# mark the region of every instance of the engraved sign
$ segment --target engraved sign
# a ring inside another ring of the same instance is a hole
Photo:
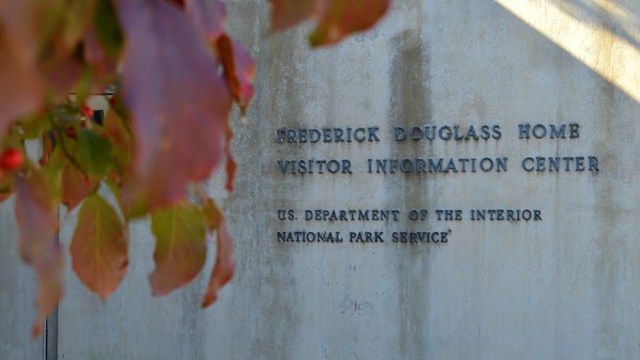
[[[234,116],[232,151],[238,165],[233,194],[225,194],[223,169],[206,187],[225,213],[234,242],[235,276],[211,309],[200,313],[201,286],[186,287],[186,292],[147,302],[149,290],[126,280],[105,306],[71,280],[66,301],[60,308],[59,353],[70,359],[92,358],[99,354],[113,358],[208,358],[241,359],[640,359],[640,38],[638,1],[522,0],[397,0],[376,29],[352,36],[336,47],[309,49],[303,28],[267,37],[269,13],[264,1],[228,1],[229,13],[244,14],[240,22],[229,16],[228,25],[256,59],[255,98],[245,117]],[[131,229],[131,278],[146,278],[153,267],[153,237],[134,225]],[[88,326],[78,315],[91,313],[102,326]],[[61,238],[73,230],[63,227]]]
[[[547,156],[525,152],[526,156],[515,158],[509,153],[489,156],[474,153],[461,157],[438,157],[425,151],[436,142],[442,142],[455,148],[468,146],[468,142],[496,145],[500,142],[525,142],[525,146],[533,146],[530,142],[567,142],[575,144],[580,140],[580,123],[574,123],[536,124],[522,123],[509,130],[503,125],[431,125],[404,127],[400,126],[382,128],[378,126],[301,128],[280,128],[275,131],[273,140],[277,147],[285,147],[288,158],[273,160],[275,171],[285,182],[287,177],[308,178],[312,176],[330,177],[334,182],[345,176],[356,179],[354,190],[374,176],[400,176],[418,185],[432,177],[473,176],[477,173],[495,173],[495,180],[500,182],[502,177],[528,177],[548,173],[554,176],[566,176],[574,171],[585,176],[597,176],[602,165],[595,155],[570,153]],[[312,206],[315,199],[302,200],[303,208],[278,208],[273,210],[282,226],[273,237],[279,243],[318,243],[335,244],[352,243],[447,244],[453,237],[456,222],[507,222],[513,224],[543,222],[543,209],[529,207],[525,202],[518,207],[496,205],[492,208],[408,208],[397,202],[397,208],[362,208],[341,199],[335,199],[343,207],[321,208]],[[357,158],[330,158],[325,156],[337,147],[348,149],[352,145],[367,142],[373,150],[382,143],[399,143],[412,150],[410,157],[382,158],[371,158],[366,154],[358,154]],[[304,159],[297,155],[307,154],[311,149],[314,158]],[[377,231],[376,225],[381,224],[393,231]],[[534,181],[546,181],[543,177]],[[338,189],[330,189],[334,194]],[[421,148],[425,154],[419,154]],[[545,216],[554,216],[545,212]]]

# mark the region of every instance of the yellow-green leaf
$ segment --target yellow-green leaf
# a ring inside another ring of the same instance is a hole
[[[128,262],[127,248],[128,244],[126,229],[113,207],[97,194],[86,198],[79,211],[78,222],[73,237],[70,249],[73,269],[86,287],[100,296],[103,300],[116,290],[126,273]]]
[[[109,56],[116,56],[120,54],[122,50],[124,42],[123,35],[119,25],[115,8],[110,0],[98,0],[96,9],[95,24],[95,30],[97,38],[100,42]]]
[[[154,260],[156,264],[156,268],[149,278],[154,295],[165,295],[173,290],[186,284],[190,281],[201,271],[206,259],[206,227],[205,216],[201,210],[188,203],[182,203],[170,208],[161,210],[152,214],[152,219],[151,229],[156,238],[156,248],[154,254]]]
[[[78,144],[76,158],[87,175],[99,178],[104,177],[111,167],[113,160],[113,149],[111,143],[106,139],[90,129],[81,128],[78,132]]]

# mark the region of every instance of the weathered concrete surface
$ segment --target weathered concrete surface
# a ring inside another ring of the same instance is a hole
[[[124,284],[105,304],[81,286],[69,270],[67,295],[60,308],[58,356],[68,359],[476,359],[615,359],[640,357],[640,241],[638,133],[640,106],[634,97],[494,1],[396,1],[392,12],[374,31],[352,37],[339,47],[310,51],[304,42],[306,28],[267,37],[268,9],[264,1],[229,1],[230,26],[258,60],[257,96],[245,121],[234,118],[234,151],[239,162],[235,193],[224,201],[236,245],[237,275],[211,310],[198,310],[209,269],[184,289],[161,299],[151,298],[146,278],[152,270],[153,241],[144,222],[131,228],[130,269]],[[450,241],[445,245],[367,244],[279,244],[275,233],[289,229],[347,231],[423,231],[452,229]],[[497,157],[509,157],[509,171],[422,175],[365,174],[367,158]],[[504,136],[498,141],[392,142],[393,126],[460,125],[499,124]],[[379,126],[382,142],[370,144],[277,144],[275,133],[281,127],[335,127]],[[422,223],[408,220],[405,210],[430,209],[471,209],[525,208],[542,210],[542,222],[438,221],[432,216]],[[397,222],[324,223],[303,221],[303,209],[376,209],[402,209],[404,216]],[[574,1],[550,1],[580,21],[605,25],[637,49],[637,28],[623,26],[602,6]],[[523,172],[519,161],[528,156],[590,156],[598,156],[600,172]],[[282,175],[275,160],[316,158],[352,159],[353,175]],[[580,139],[517,139],[519,123],[561,124],[580,123]],[[606,59],[616,55],[605,38],[592,49]],[[295,209],[299,218],[289,222],[276,219],[276,209]],[[633,20],[640,14],[638,1],[619,2]],[[74,226],[72,213],[60,234],[67,245]],[[216,177],[207,187],[221,199],[222,178]]]
[[[36,294],[36,284],[33,273],[20,260],[18,249],[18,232],[13,209],[14,201],[11,199],[0,205],[0,242],[3,246],[0,255],[0,359],[38,359],[43,357],[45,350],[44,344],[47,338],[31,340],[31,329],[36,319],[36,313],[34,309]]]

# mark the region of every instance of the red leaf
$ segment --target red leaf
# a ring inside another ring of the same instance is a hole
[[[219,210],[210,198],[205,205],[205,213],[206,211],[209,226],[217,229],[217,247],[216,260],[206,292],[203,300],[202,307],[207,307],[216,301],[218,297],[217,294],[218,290],[231,280],[234,272],[234,264],[232,258],[233,247],[231,237],[229,233],[225,222],[223,213]]]
[[[43,77],[47,82],[51,91],[61,99],[67,97],[69,92],[73,87],[81,76],[83,71],[83,64],[79,61],[73,58],[64,58],[66,59],[49,63],[41,66],[41,73]]]
[[[125,52],[122,91],[124,102],[134,118],[133,128],[137,141],[133,161],[133,176],[124,186],[122,195],[125,203],[139,207],[131,210],[134,216],[144,211],[146,207],[151,210],[175,204],[185,197],[185,184],[208,178],[212,170],[219,162],[223,156],[224,126],[232,103],[225,85],[218,73],[219,66],[194,28],[180,9],[164,1],[118,0],[116,4],[127,40]]]
[[[20,243],[20,250],[23,260],[34,268],[38,282],[38,288],[37,307],[39,311],[38,318],[33,330],[33,337],[38,336],[42,330],[42,325],[47,315],[51,313],[55,308],[63,294],[62,276],[63,272],[63,260],[61,248],[56,240],[56,233],[58,224],[56,208],[52,202],[47,191],[47,184],[42,175],[34,170],[29,178],[17,178],[17,194],[15,207],[17,222],[21,232]]]
[[[226,8],[223,3],[217,0],[187,0],[186,11],[198,30],[209,41],[210,45],[216,48],[224,69],[229,90],[244,112],[250,101],[253,94],[253,88],[251,83],[255,75],[255,64],[252,58],[243,48],[240,42],[230,39],[224,32],[223,22],[226,15]]]
[[[208,40],[212,45],[224,32],[223,22],[226,16],[226,8],[225,4],[218,0],[186,0],[186,12],[197,28]]]
[[[324,0],[326,4],[323,13],[319,18],[318,25],[310,36],[310,41],[313,46],[326,45],[338,42],[351,33],[366,30],[375,24],[386,12],[390,6],[391,0]]]
[[[231,154],[228,154],[227,159],[227,163],[226,167],[227,177],[226,189],[230,192],[232,192],[234,188],[233,182],[234,180],[237,167],[237,163],[236,162]]]
[[[310,37],[310,41],[313,46],[327,45],[338,42],[351,33],[366,30],[375,24],[386,12],[390,6],[391,0],[303,0],[299,1],[293,0],[270,0],[272,4],[272,28],[277,31],[285,29],[311,17],[319,22]]]
[[[84,40],[84,57],[86,61],[91,67],[93,77],[97,80],[98,83],[102,85],[107,83],[109,79],[109,75],[115,71],[116,67],[116,63],[114,59],[107,55],[106,51],[99,41],[93,28],[91,28],[85,33]]]
[[[233,192],[233,184],[237,167],[237,164],[233,157],[231,153],[231,144],[233,136],[233,133],[229,123],[227,122],[225,129],[225,147],[224,149],[226,157],[226,169],[227,177],[226,188],[229,192]]]
[[[184,7],[185,5],[185,0],[167,0],[168,2],[173,3],[179,6],[180,7]]]
[[[20,47],[26,47],[30,44],[15,44],[23,39],[20,38],[10,38],[13,34],[5,29],[0,33],[0,58],[0,134],[4,134],[9,125],[16,117],[25,115],[37,109],[41,104],[44,99],[44,88],[34,60],[30,56],[30,54]]]
[[[100,43],[93,28],[89,28],[85,34],[83,42],[84,42],[84,57],[88,64],[92,66],[93,70],[99,73],[104,73],[107,69],[106,63],[108,59],[104,48]]]
[[[317,3],[320,1],[314,0],[269,0],[272,4],[271,19],[271,26],[274,31],[279,31],[290,27],[313,16],[316,11]]]
[[[217,39],[216,44],[225,72],[227,83],[231,93],[240,106],[243,114],[246,110],[253,94],[253,87],[251,83],[255,75],[255,64],[251,56],[247,53],[239,42],[235,40],[231,40],[225,33]]]
[[[69,212],[76,207],[84,198],[96,189],[101,179],[93,179],[84,174],[74,165],[67,161],[64,166],[62,174],[62,199],[61,201],[67,208]]]
[[[173,290],[186,284],[190,281],[201,271],[206,259],[206,224],[202,211],[190,204],[184,203],[169,209],[161,210],[153,214],[151,227],[153,233],[156,237],[156,249],[154,253],[154,260],[156,264],[155,270],[149,277],[154,295],[165,295]]]
[[[85,200],[79,212],[77,225],[75,230],[70,248],[73,269],[85,286],[96,293],[104,300],[117,289],[125,275],[128,263],[127,246],[127,234],[123,224],[112,207],[98,195],[94,195]]]
[[[110,110],[108,111],[104,120],[103,130],[101,134],[113,144],[114,154],[114,168],[115,172],[111,175],[118,176],[114,179],[118,184],[122,183],[120,177],[124,175],[125,168],[129,165],[131,153],[131,139],[127,124],[124,119],[120,117],[116,109],[117,104],[114,104]],[[115,96],[110,99],[110,101],[116,98]]]
[[[7,127],[15,118],[34,112],[40,108],[45,99],[46,79],[57,96],[67,96],[70,88],[80,76],[82,69],[79,62],[73,58],[73,53],[87,26],[93,19],[94,0],[76,1],[53,0],[49,1],[23,0],[4,0],[0,6],[0,59],[0,134],[4,133]]]

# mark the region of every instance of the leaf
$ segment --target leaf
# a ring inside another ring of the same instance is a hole
[[[5,29],[0,34],[0,58],[0,134],[4,134],[6,130],[14,119],[19,116],[25,115],[39,108],[44,99],[44,88],[39,74],[35,65],[35,61],[28,52],[25,52],[21,47],[36,46],[33,44],[18,44],[22,39],[18,37],[12,38],[12,32]],[[4,11],[0,16],[6,16]],[[7,25],[0,22],[0,25]]]
[[[122,90],[123,100],[134,119],[132,129],[136,140],[130,179],[124,184],[122,193],[123,201],[132,207],[128,210],[131,216],[141,215],[146,209],[153,210],[175,204],[185,198],[185,184],[207,179],[223,156],[224,127],[231,104],[230,96],[222,79],[218,74],[219,66],[191,23],[178,7],[164,1],[118,0],[116,6],[126,38]]]
[[[39,17],[39,38],[40,36],[39,57],[40,63],[45,64],[64,62],[72,56],[89,25],[93,23],[96,4],[96,0],[51,0],[47,1],[33,0],[25,0],[23,1],[34,3],[35,15]]]
[[[229,192],[233,192],[233,184],[237,167],[237,164],[231,153],[231,144],[233,136],[233,133],[229,123],[227,123],[225,129],[225,146],[224,150],[226,157],[226,165],[227,181],[225,187]]]
[[[20,252],[24,261],[33,267],[38,281],[38,295],[37,300],[38,318],[33,330],[33,337],[38,336],[42,331],[42,325],[47,315],[51,313],[55,308],[63,294],[62,276],[63,272],[63,260],[61,248],[56,239],[56,233],[58,225],[56,208],[52,202],[47,190],[47,184],[39,171],[33,169],[29,178],[17,177],[17,194],[15,208],[17,222],[21,233],[20,238]]]
[[[51,125],[46,116],[36,115],[32,116],[23,118],[19,121],[19,126],[21,130],[21,136],[25,139],[29,139],[31,140],[41,138],[43,137],[45,133],[52,129]]]
[[[81,61],[79,44],[89,24],[93,22],[93,16],[95,5],[95,0],[22,0],[24,10],[23,15],[30,15],[29,21],[20,17],[16,20],[27,24],[16,27],[17,31],[26,31],[28,41],[22,46],[28,50],[29,60],[32,65],[32,70],[39,73],[54,95],[58,98],[66,97],[68,92],[80,77],[83,71],[83,65]],[[7,0],[11,2],[16,0]]]
[[[0,23],[2,26],[2,39],[3,45],[8,47],[14,58],[18,60],[20,64],[31,66],[35,65],[38,54],[38,49],[40,41],[43,20],[41,8],[44,4],[31,0],[5,0],[0,3]],[[5,53],[3,50],[3,58]]]
[[[90,72],[93,82],[85,85],[85,87],[92,91],[91,86],[105,87],[111,81],[116,69],[116,60],[112,56],[108,54],[105,48],[98,40],[96,33],[94,29],[91,29],[86,32],[84,39],[84,59],[90,66]]]
[[[327,4],[323,13],[319,18],[318,25],[310,36],[310,42],[312,46],[328,45],[339,41],[351,33],[366,30],[375,24],[386,12],[390,6],[391,0],[352,0],[348,1],[338,0],[324,0]]]
[[[80,165],[87,175],[100,179],[106,175],[112,165],[113,159],[113,147],[109,141],[94,131],[85,128],[81,128],[77,131],[78,141],[77,148],[74,155]]]
[[[217,251],[215,264],[203,300],[202,307],[208,307],[217,300],[218,296],[217,294],[218,290],[231,280],[234,272],[234,264],[232,258],[232,253],[233,249],[231,237],[229,233],[225,222],[223,213],[217,208],[213,200],[209,199],[204,203],[204,210],[207,215],[207,222],[209,227],[217,228]]]
[[[111,0],[97,0],[95,11],[95,20],[93,25],[88,28],[84,35],[83,41],[84,59],[90,67],[90,75],[88,80],[81,89],[77,90],[79,95],[84,95],[81,90],[87,93],[92,92],[101,92],[108,85],[112,84],[116,74],[118,58],[122,52],[124,45],[124,39],[120,27],[115,9]]]
[[[305,20],[313,16],[316,11],[317,4],[320,1],[314,0],[270,0],[272,5],[271,16],[271,26],[274,31],[279,31],[284,30]]]
[[[82,66],[74,55],[87,26],[92,20],[94,0],[52,0],[48,1],[30,0],[5,0],[0,3],[0,56],[0,133],[1,135],[15,118],[34,112],[42,106],[45,99],[45,91],[49,86],[58,97],[65,96],[82,73]]]
[[[42,143],[42,153],[39,159],[39,164],[44,167],[49,162],[49,158],[54,151],[56,142],[58,141],[57,134],[52,128],[50,130],[43,134],[41,139]]]
[[[310,36],[310,42],[312,46],[330,45],[337,42],[352,33],[366,30],[372,26],[386,13],[390,6],[391,0],[303,0],[299,1],[291,0],[270,0],[272,4],[272,28],[277,31],[285,29],[307,19],[317,20],[317,26]]]
[[[213,45],[217,39],[224,34],[224,30],[223,23],[226,16],[226,8],[224,3],[218,0],[186,0],[186,12],[187,14],[194,24],[197,30],[201,32],[208,40]]]
[[[243,113],[246,111],[253,94],[253,90],[252,81],[255,75],[255,63],[249,54],[245,51],[240,42],[230,39],[225,33],[217,39],[216,44],[224,69],[228,86],[232,95],[240,106]]]
[[[68,211],[72,210],[86,198],[89,195],[97,190],[100,182],[100,178],[90,177],[84,174],[73,164],[67,161],[64,165],[64,168],[62,174],[62,198],[61,202],[66,206]]]
[[[84,70],[84,66],[78,58],[70,57],[58,61],[45,64],[40,67],[41,73],[43,77],[46,81],[49,89],[52,93],[57,95],[56,99],[63,99],[67,97],[69,92],[82,76]]]
[[[46,156],[46,163],[42,164],[42,173],[44,180],[48,185],[48,193],[54,203],[59,202],[63,191],[62,188],[62,179],[63,169],[67,161],[62,152],[61,147],[57,146],[51,149]]]
[[[121,118],[117,111],[112,111],[108,111],[104,120],[104,124],[102,133],[110,142],[113,146],[114,162],[113,160],[114,169],[118,177],[123,176],[126,168],[127,168],[130,162],[132,148],[130,131],[127,126],[127,124],[123,118]]]
[[[154,260],[156,264],[155,270],[149,277],[154,296],[167,294],[173,290],[188,283],[201,271],[206,259],[206,225],[204,216],[201,210],[188,203],[182,203],[171,208],[158,211],[151,215],[151,229],[156,238],[156,248],[154,254]]]
[[[178,6],[182,8],[183,7],[185,6],[185,0],[167,0],[168,2],[173,3]]]
[[[126,229],[113,208],[103,198],[96,194],[87,198],[80,209],[78,220],[70,248],[73,269],[85,286],[105,300],[117,289],[126,273],[128,262],[127,248],[128,244]]]
[[[98,0],[96,8],[94,32],[95,36],[106,53],[111,57],[117,57],[121,52],[123,47],[124,41],[123,35],[118,22],[116,11],[111,0]]]
[[[224,215],[217,207],[213,199],[207,198],[203,202],[202,209],[205,216],[206,224],[208,230],[213,231],[218,229],[224,220]]]

